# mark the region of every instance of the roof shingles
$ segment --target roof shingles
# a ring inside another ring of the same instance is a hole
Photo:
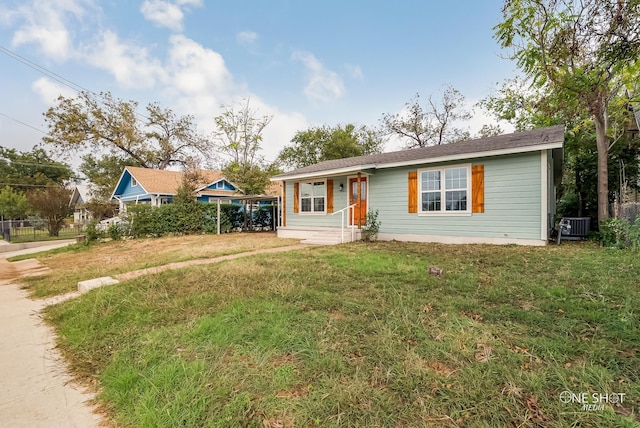
[[[564,125],[558,125],[550,127],[515,133],[428,147],[385,153],[324,161],[316,164],[297,169],[275,176],[272,180],[285,179],[289,177],[305,174],[319,173],[337,170],[360,167],[373,168],[391,164],[415,161],[417,163],[427,160],[433,161],[445,157],[486,153],[497,152],[505,150],[526,150],[550,143],[561,143],[564,139]]]

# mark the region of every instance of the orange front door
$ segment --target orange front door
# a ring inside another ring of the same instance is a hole
[[[358,190],[358,178],[349,178],[349,205],[356,205],[352,211],[351,222],[352,225],[364,225],[367,211],[367,181],[366,177],[360,177],[360,185]]]

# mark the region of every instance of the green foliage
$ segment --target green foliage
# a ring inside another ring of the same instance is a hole
[[[130,226],[129,235],[135,238],[205,233],[217,233],[217,205],[198,202],[185,204],[173,203],[155,207],[145,204],[135,205],[128,207],[126,218]],[[228,214],[230,209],[223,206],[221,210],[221,233],[225,233],[231,230],[231,219]],[[237,211],[239,207],[235,205],[231,206]]]
[[[246,194],[251,195],[255,195],[264,194],[267,187],[270,183],[269,178],[279,172],[275,164],[267,165],[260,163],[239,162],[231,161],[222,171],[224,176]]]
[[[126,224],[122,223],[114,223],[110,225],[109,226],[107,232],[108,236],[114,241],[121,240],[123,236],[125,236],[128,228]]]
[[[626,248],[631,248],[637,251],[640,249],[640,217],[632,224],[625,220],[617,219],[608,219],[600,223],[600,238],[604,246],[617,248],[621,249]]]
[[[369,210],[366,215],[365,219],[365,223],[363,227],[361,232],[363,241],[367,242],[376,241],[377,237],[381,223],[378,219],[379,212],[376,208],[376,210]]]
[[[123,171],[126,166],[143,166],[134,159],[125,155],[105,155],[100,158],[95,157],[92,153],[82,157],[82,162],[79,168],[82,173],[94,187],[94,197],[99,201],[108,201]]]
[[[58,236],[60,230],[63,226],[67,217],[72,213],[69,205],[71,193],[63,187],[59,186],[51,186],[44,189],[38,189],[32,190],[27,193],[27,199],[33,211],[37,213],[43,218],[47,219],[47,225],[49,236]]]
[[[23,217],[27,214],[29,208],[27,198],[22,192],[15,191],[8,185],[0,189],[0,214],[4,220],[11,219],[15,219]]]
[[[619,101],[615,98],[624,98],[623,89],[637,91],[638,71],[640,51],[640,33],[637,26],[640,21],[640,4],[636,1],[616,1],[586,0],[581,2],[546,0],[519,0],[506,2],[503,11],[503,21],[494,27],[495,36],[502,47],[512,50],[512,57],[536,88],[551,96],[540,101],[564,118],[565,122],[590,118],[587,124],[595,136],[597,152],[597,212],[599,222],[607,218],[610,195],[608,165],[612,145],[626,130],[625,122],[630,119],[626,106],[630,100]]]
[[[166,169],[172,163],[184,163],[196,153],[205,154],[212,148],[212,143],[198,133],[193,117],[189,116],[176,117],[171,110],[162,108],[156,103],[147,104],[145,117],[136,113],[138,102],[114,99],[109,92],[97,95],[83,91],[74,98],[58,97],[56,105],[50,108],[44,115],[48,128],[48,134],[43,140],[57,153],[67,156],[71,153],[108,152],[108,156],[102,161],[97,161],[92,157],[88,157],[86,169],[104,179],[100,187],[106,186],[106,181],[113,180],[114,165],[132,160],[132,164],[148,168]],[[144,123],[140,123],[140,117],[148,118]]]
[[[340,125],[333,127],[324,126],[311,128],[305,131],[298,131],[292,139],[291,144],[287,146],[280,152],[278,159],[286,166],[290,168],[299,168],[318,163],[323,161],[379,153],[383,150],[384,140],[380,133],[362,126],[358,128],[352,124],[348,124],[344,127]]]
[[[222,114],[214,118],[217,129],[215,136],[220,151],[230,159],[223,170],[225,177],[235,184],[246,194],[262,194],[269,183],[269,177],[275,174],[277,166],[273,164],[268,165],[259,154],[261,148],[262,134],[265,128],[272,121],[272,116],[265,115],[257,118],[257,111],[251,109],[249,99],[244,99],[237,108],[233,105],[227,106]]]
[[[9,185],[17,192],[25,192],[32,189],[35,186],[43,186],[53,184],[61,184],[72,176],[71,168],[66,164],[54,161],[43,149],[37,148],[29,152],[22,152],[0,146],[0,186]]]
[[[103,237],[103,232],[97,229],[98,221],[93,219],[92,221],[88,222],[85,226],[84,232],[86,237],[86,242],[92,242],[97,240]]]

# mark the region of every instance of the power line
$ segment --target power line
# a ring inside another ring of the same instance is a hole
[[[30,68],[48,77],[77,92],[84,92],[97,99],[103,105],[107,106],[107,100],[105,96],[88,89],[70,80],[65,78],[41,65],[38,64],[1,45],[0,46],[0,52]],[[150,122],[150,118],[141,113],[134,111],[135,115]]]
[[[47,135],[47,133],[46,132],[42,130],[15,118],[1,112],[0,111],[0,116],[2,116],[6,118],[14,121],[20,124],[30,128],[45,135]]]
[[[34,70],[46,75],[51,78],[64,85],[76,91],[83,91],[92,92],[87,89],[47,69],[12,51],[1,45],[0,46],[0,52],[25,65]]]

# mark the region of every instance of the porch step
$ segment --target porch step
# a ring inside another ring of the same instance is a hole
[[[326,231],[320,231],[314,234],[308,238],[301,241],[301,243],[313,245],[336,245],[341,243],[341,230],[328,230]],[[344,235],[344,242],[351,242],[351,230],[345,228]]]

